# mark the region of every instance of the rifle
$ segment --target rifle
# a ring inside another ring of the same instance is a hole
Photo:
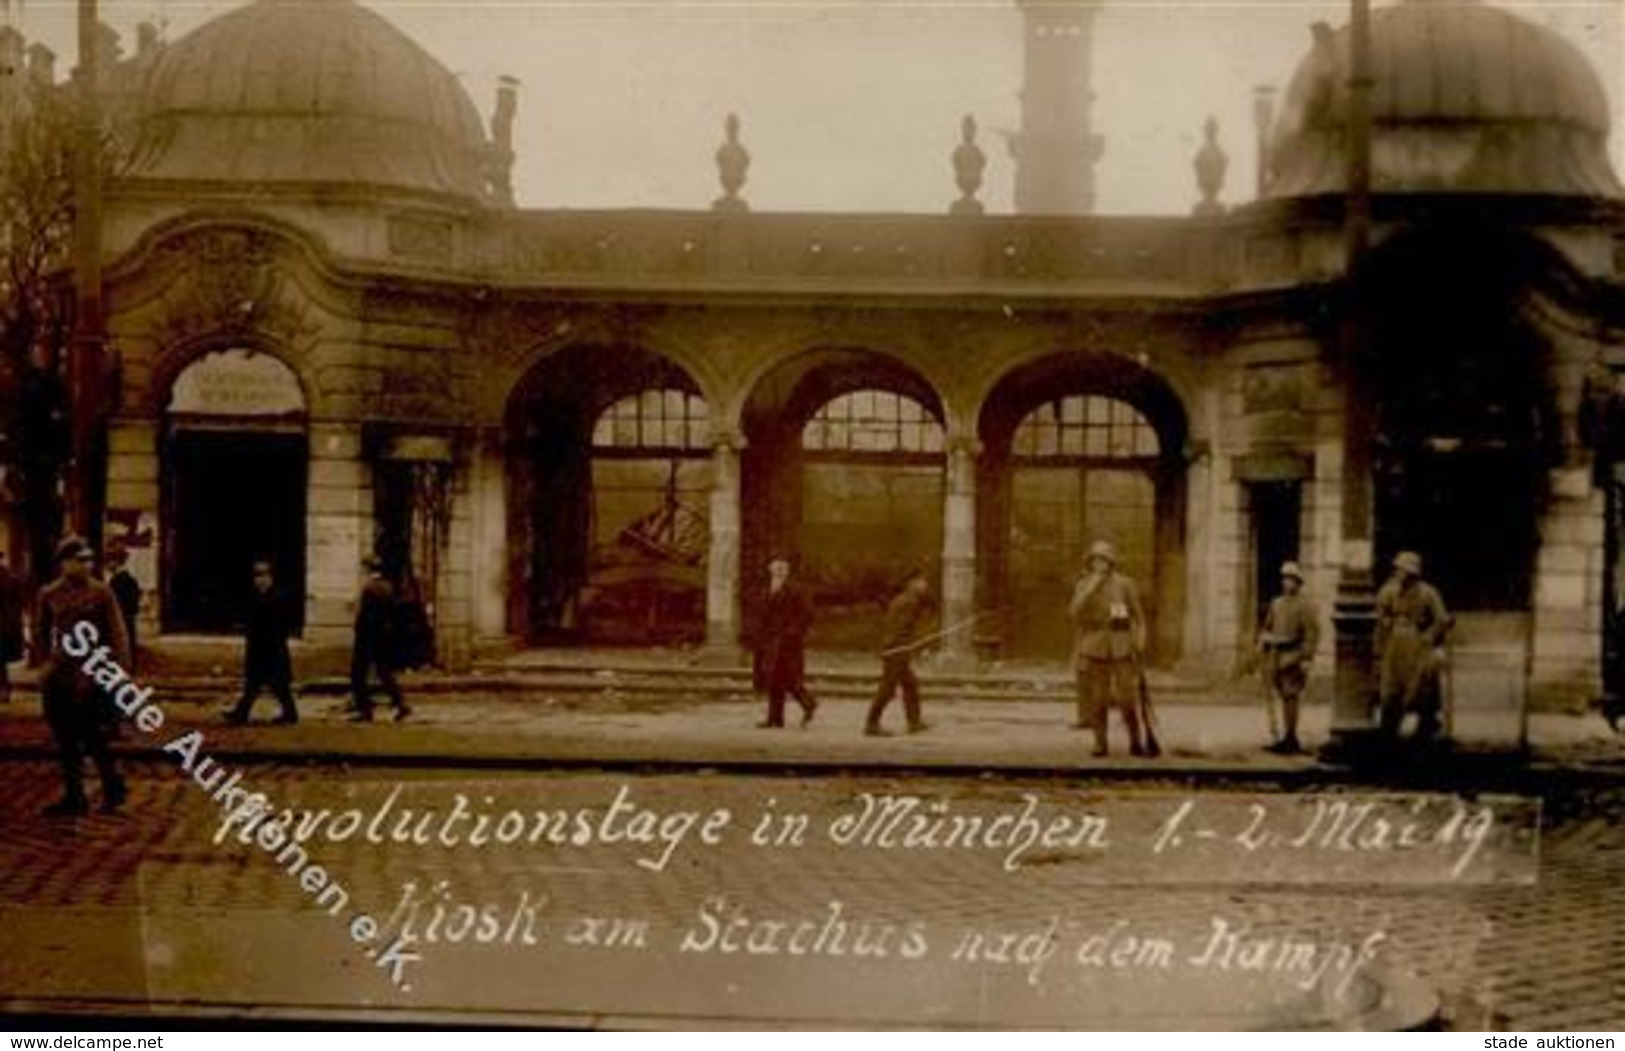
[[[1257,670],[1263,693],[1264,703],[1266,710],[1269,735],[1272,743],[1281,740],[1280,720],[1277,709],[1277,697],[1273,678],[1273,674],[1278,664],[1278,658],[1273,651],[1265,651],[1257,663]]]
[[[1137,658],[1136,663],[1141,720],[1144,731],[1146,755],[1151,758],[1160,757],[1162,751],[1156,729],[1157,722],[1143,659]]]
[[[887,648],[881,651],[881,657],[887,657],[916,651],[935,641],[942,639],[961,631],[992,615],[997,611],[988,610],[959,621],[920,638],[904,644]]]

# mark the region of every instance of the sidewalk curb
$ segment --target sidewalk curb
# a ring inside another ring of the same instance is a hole
[[[208,749],[212,757],[246,765],[271,763],[380,769],[509,771],[513,772],[620,771],[650,775],[672,774],[766,776],[933,777],[1037,781],[1061,778],[1132,783],[1180,781],[1194,786],[1269,784],[1277,788],[1358,787],[1381,790],[1543,793],[1547,788],[1592,789],[1625,786],[1625,764],[1567,764],[1537,759],[1526,762],[1513,755],[1465,755],[1426,771],[1385,772],[1318,761],[1276,765],[1190,758],[1098,760],[1083,758],[1075,765],[1059,765],[1018,758],[1005,761],[970,760],[959,756],[929,756],[857,758],[849,756],[771,758],[697,752],[662,755],[656,742],[648,749],[605,749],[600,740],[583,747],[545,739],[532,749],[424,752],[396,748],[268,747],[263,744],[214,743]],[[48,743],[0,745],[0,761],[53,761],[57,756]],[[125,761],[169,763],[175,760],[156,745],[114,745],[114,756]]]

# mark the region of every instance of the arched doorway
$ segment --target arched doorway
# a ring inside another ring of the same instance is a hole
[[[1405,236],[1378,251],[1371,266],[1371,342],[1377,386],[1376,525],[1379,568],[1404,548],[1422,553],[1429,578],[1440,586],[1454,610],[1482,612],[1527,612],[1531,607],[1539,519],[1545,500],[1547,469],[1561,460],[1561,423],[1548,373],[1546,348],[1525,307],[1547,252],[1537,246],[1480,234],[1435,232]]]
[[[982,419],[983,459],[980,497],[979,566],[983,609],[995,614],[1000,653],[1008,657],[1063,660],[1071,650],[1071,627],[1065,610],[1090,543],[1104,538],[1118,547],[1122,570],[1138,581],[1151,629],[1152,656],[1162,662],[1177,658],[1182,625],[1184,416],[1174,393],[1152,373],[1128,360],[1098,355],[1062,355],[1018,369],[999,383],[985,405]]]
[[[190,363],[174,380],[166,408],[162,455],[164,564],[168,569],[161,579],[163,622],[169,632],[229,633],[240,629],[255,560],[269,560],[297,616],[302,618],[305,583],[306,501],[309,450],[306,429],[306,403],[297,375],[277,357],[243,347],[207,353]]]
[[[824,649],[871,650],[884,607],[909,569],[924,568],[935,578],[942,549],[944,437],[940,400],[925,381],[897,361],[863,350],[824,350],[784,362],[759,382],[746,406],[743,488],[742,584],[748,637],[765,583],[765,564],[776,553],[791,557],[811,593],[816,613],[809,644]]]
[[[515,393],[509,414],[510,482],[514,490],[514,627],[531,641],[613,645],[687,643],[703,640],[705,628],[706,559],[709,551],[708,497],[711,487],[709,407],[691,378],[671,361],[636,349],[598,347],[569,349],[543,360]]]

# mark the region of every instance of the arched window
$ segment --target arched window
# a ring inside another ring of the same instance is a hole
[[[704,452],[709,448],[709,408],[701,396],[673,388],[649,390],[618,400],[600,415],[594,426],[592,441],[595,452],[646,453],[652,451]]]
[[[1156,430],[1140,412],[1126,402],[1098,395],[1071,395],[1046,403],[1028,414],[1014,432],[1011,453],[1021,458],[1123,460],[1152,459],[1160,454],[1160,445]]]
[[[802,442],[805,451],[830,453],[874,453],[934,454],[942,452],[944,445],[942,427],[925,406],[910,397],[883,390],[861,390],[836,397],[825,404],[804,426]]]

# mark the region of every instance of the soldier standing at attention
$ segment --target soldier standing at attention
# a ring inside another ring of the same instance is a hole
[[[44,713],[58,749],[64,797],[44,810],[45,816],[80,816],[88,810],[83,784],[82,757],[88,751],[97,768],[102,788],[101,810],[106,814],[117,810],[126,798],[125,782],[118,776],[108,744],[110,698],[105,697],[94,679],[83,671],[82,661],[65,652],[64,641],[84,621],[92,625],[113,661],[128,671],[130,651],[124,620],[111,588],[91,576],[92,549],[82,538],[70,537],[59,543],[55,556],[61,575],[39,593],[33,658],[41,668],[40,679]]]
[[[1382,734],[1390,740],[1397,737],[1406,713],[1412,709],[1418,712],[1417,741],[1428,741],[1440,729],[1438,678],[1440,656],[1436,653],[1450,629],[1450,619],[1440,593],[1422,578],[1422,557],[1414,551],[1403,551],[1394,558],[1394,574],[1376,594],[1377,616],[1374,643],[1379,662],[1379,694]]]
[[[374,716],[370,675],[375,669],[380,684],[393,705],[397,723],[411,713],[403,698],[395,673],[397,634],[396,629],[397,605],[393,587],[383,574],[381,561],[374,555],[362,560],[367,577],[359,598],[355,623],[351,670],[351,686],[355,710],[351,717],[353,721],[370,722]]]
[[[253,565],[253,586],[246,619],[243,693],[237,704],[226,716],[226,721],[239,725],[247,724],[254,703],[262,689],[269,688],[282,707],[277,724],[291,725],[299,722],[291,687],[292,671],[289,644],[294,619],[286,599],[276,587],[271,562],[260,560]]]
[[[1281,739],[1267,746],[1267,750],[1282,755],[1300,754],[1303,750],[1297,734],[1302,696],[1306,688],[1308,671],[1319,641],[1318,609],[1302,590],[1305,579],[1297,562],[1288,561],[1281,568],[1282,593],[1271,601],[1259,635],[1258,647],[1268,662],[1267,672],[1271,686],[1281,700],[1284,732]]]
[[[1068,610],[1075,629],[1074,661],[1077,693],[1077,727],[1091,726],[1095,738],[1094,757],[1109,755],[1107,727],[1108,706],[1117,705],[1129,734],[1131,756],[1146,755],[1137,705],[1141,661],[1146,641],[1146,622],[1134,581],[1116,570],[1117,552],[1109,542],[1097,541],[1089,550],[1085,574],[1077,582]]]
[[[882,677],[875,698],[868,711],[864,733],[870,736],[891,736],[880,724],[884,713],[900,688],[902,692],[908,733],[921,733],[931,728],[922,718],[919,684],[912,663],[921,640],[921,631],[930,614],[929,584],[924,571],[915,571],[907,579],[902,590],[892,599],[886,610],[882,640]]]

